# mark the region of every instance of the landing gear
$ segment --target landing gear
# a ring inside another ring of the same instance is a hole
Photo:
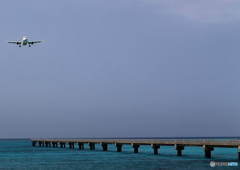
[[[30,43],[29,46],[30,47],[31,47]]]
[[[21,45],[18,46],[21,47]]]

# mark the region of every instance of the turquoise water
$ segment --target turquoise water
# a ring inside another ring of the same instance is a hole
[[[213,169],[210,166],[210,161],[221,162],[239,162],[239,167],[213,167],[216,169],[239,169],[240,163],[237,157],[237,148],[214,148],[211,159],[205,158],[203,150],[201,147],[186,147],[183,151],[183,156],[176,156],[176,151],[173,146],[161,146],[158,156],[153,154],[153,149],[149,146],[145,146],[141,145],[139,149],[139,153],[133,153],[133,148],[129,145],[123,145],[122,152],[116,152],[116,147],[113,145],[108,145],[108,151],[102,151],[102,147],[98,144],[95,145],[96,149],[94,150],[89,150],[89,146],[85,144],[85,150],[78,150],[78,146],[75,144],[75,149],[69,149],[67,145],[66,148],[38,147],[40,146],[32,147],[30,140],[0,140],[0,169],[155,169],[153,170],[162,169]]]

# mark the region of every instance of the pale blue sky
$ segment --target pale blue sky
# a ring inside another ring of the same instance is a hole
[[[185,0],[90,0],[50,0],[33,1],[29,0],[19,1],[1,1],[0,10],[0,36],[2,41],[18,41],[25,35],[31,40],[49,39],[45,42],[34,45],[30,48],[2,42],[1,47],[0,78],[0,138],[29,138],[84,137],[177,137],[214,136],[239,136],[240,104],[240,33],[240,2],[236,0],[203,0],[199,1]]]

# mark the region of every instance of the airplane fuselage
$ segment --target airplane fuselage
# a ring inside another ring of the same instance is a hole
[[[25,35],[22,40],[22,45],[24,45],[24,46],[28,44],[28,39]]]

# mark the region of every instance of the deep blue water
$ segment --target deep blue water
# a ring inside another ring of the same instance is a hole
[[[213,167],[216,169],[240,169],[240,163],[237,157],[237,148],[215,148],[212,152],[212,158],[209,159],[204,157],[204,152],[202,147],[186,147],[183,151],[183,156],[176,156],[176,151],[173,146],[161,146],[158,156],[153,154],[153,149],[149,146],[145,146],[141,145],[139,149],[139,153],[133,153],[133,148],[129,145],[123,145],[122,152],[116,152],[116,147],[113,145],[108,145],[108,151],[102,151],[102,146],[95,144],[96,150],[89,150],[89,146],[86,144],[84,150],[79,150],[76,144],[74,149],[69,149],[67,145],[66,148],[38,147],[38,143],[36,147],[32,147],[30,140],[0,140],[0,169],[73,169],[143,169],[155,169],[153,170],[162,169],[213,169],[210,166],[210,161],[221,162],[238,162],[238,167]]]

